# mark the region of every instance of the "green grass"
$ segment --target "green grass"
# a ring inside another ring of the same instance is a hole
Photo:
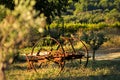
[[[62,73],[58,75],[56,74],[58,73],[60,68],[56,65],[49,65],[45,67],[41,68],[37,68],[38,73],[35,73],[32,69],[31,71],[27,71],[27,64],[25,61],[24,63],[18,62],[11,65],[10,64],[9,68],[5,71],[7,80],[120,80],[120,61],[114,60],[115,61],[109,60],[104,60],[100,61],[96,61],[96,62],[93,66],[91,61],[90,60],[88,67],[86,68],[80,67],[79,63],[76,61],[74,61],[70,62],[72,61],[67,62],[64,69]],[[114,48],[118,47],[119,48],[120,46],[119,41],[120,43],[120,38],[119,34],[120,34],[118,29],[113,30],[113,29],[108,30],[108,29],[106,30],[110,37],[111,38],[110,41],[107,42],[100,48],[104,49],[108,49],[112,47]],[[21,54],[24,53],[22,54],[30,53],[32,48],[28,48],[30,47],[26,48],[20,50],[20,54]],[[109,53],[112,51],[107,52]],[[118,58],[120,59],[119,56]]]
[[[27,70],[26,65],[27,67],[27,63],[26,62],[22,63],[18,62],[20,63],[15,63],[9,66],[9,68],[5,71],[7,80],[119,80],[120,76],[120,61],[116,61],[118,60],[114,61],[95,61],[97,62],[93,65],[91,61],[90,60],[89,64],[87,68],[85,68],[79,65],[78,61],[67,61],[64,69],[62,73],[61,71],[61,74],[57,75],[57,72],[58,74],[60,68],[55,64],[52,64],[52,63],[47,66],[44,65],[42,68],[37,68],[38,73],[35,73],[34,70],[28,71]]]

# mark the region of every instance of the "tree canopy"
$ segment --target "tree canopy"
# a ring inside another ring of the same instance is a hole
[[[120,20],[120,13],[119,15],[120,11],[120,0],[79,0],[73,3],[70,3],[73,5],[71,6],[75,8],[75,10],[71,11],[74,13],[67,19],[71,19],[69,21],[73,22],[77,23],[75,22],[82,23],[96,23],[103,22],[110,23],[119,22]],[[67,17],[66,15],[65,18]]]
[[[55,16],[61,16],[63,10],[64,12],[66,9],[67,4],[68,6],[68,1],[70,0],[36,0],[36,4],[34,5],[34,9],[35,9],[39,11],[40,11],[40,15],[41,13],[45,13],[44,14],[47,18],[47,22],[50,23],[51,23]],[[0,4],[6,5],[4,6],[11,9],[15,9],[14,8],[15,5],[14,0],[3,0],[5,1],[1,0],[0,0]]]
[[[36,2],[35,6],[34,4],[34,9],[35,9],[41,13],[39,14],[43,13],[44,13],[44,14],[47,18],[47,22],[50,23],[54,20],[56,16],[62,17],[61,16],[65,15],[65,19],[70,19],[68,20],[73,22],[88,23],[97,23],[102,22],[113,23],[117,21],[120,21],[120,0],[35,0]],[[5,5],[5,7],[9,8],[13,10],[15,5],[14,0],[0,0],[0,4]],[[111,18],[112,16],[112,20]],[[70,15],[72,16],[69,16]]]

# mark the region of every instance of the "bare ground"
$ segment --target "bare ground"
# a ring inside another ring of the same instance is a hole
[[[109,48],[111,49],[106,49],[102,50],[104,49],[96,51],[96,55],[94,56],[96,56],[96,60],[120,60],[120,48]],[[92,56],[92,53],[90,51],[90,56]]]

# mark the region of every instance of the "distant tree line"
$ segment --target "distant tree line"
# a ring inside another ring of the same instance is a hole
[[[119,22],[120,20],[120,0],[35,0],[36,2],[35,6],[34,4],[34,9],[35,9],[41,13],[45,13],[44,14],[47,18],[47,23],[52,23],[53,19],[54,21],[56,16],[62,17],[60,16],[64,16],[65,23],[66,22],[83,23],[96,23],[103,22],[110,23]],[[9,8],[9,9],[13,10],[15,5],[14,0],[0,0],[0,4],[5,5],[5,7]]]
[[[75,1],[70,3],[68,10],[67,14],[68,12],[68,14],[64,16],[64,18],[66,22],[71,22],[69,21],[76,23],[96,23],[103,22],[110,23],[119,22],[120,20],[120,0],[77,0]]]

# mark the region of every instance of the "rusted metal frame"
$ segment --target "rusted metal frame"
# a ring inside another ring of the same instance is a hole
[[[26,59],[28,63],[27,70],[31,68],[31,66],[28,56],[26,54]]]
[[[48,37],[42,37],[44,38],[40,38],[35,44],[32,49],[31,54],[32,55],[33,55],[34,49],[39,42],[41,40],[46,38]]]
[[[50,37],[44,37],[40,39],[39,39],[37,43],[36,41],[36,43],[33,47],[31,53],[31,55],[33,55],[34,49],[39,42],[39,40],[44,39],[50,38],[50,39],[55,41],[58,45],[59,47],[59,44],[62,49],[63,54],[65,51],[63,47],[59,42],[59,41],[54,38]],[[39,51],[40,51],[40,50],[39,49]]]
[[[60,68],[61,68],[59,74],[64,68],[65,64],[65,60],[75,59],[79,59],[82,58],[83,55],[72,55],[74,54],[68,55],[70,54],[65,55],[65,59],[64,56],[62,54],[59,56],[52,56],[52,58],[48,57],[46,57],[48,60],[53,62],[59,64]],[[57,59],[59,60],[56,60]]]
[[[59,65],[60,65],[61,68],[58,74],[60,74],[62,70],[63,70],[65,65],[65,62],[62,58],[62,60]]]
[[[73,54],[77,53],[76,52],[76,51],[73,45],[71,40],[76,40],[80,41],[77,39],[74,38],[76,37],[67,38],[69,37],[62,37],[62,39],[69,41],[74,53]],[[81,57],[80,60],[80,65],[82,61],[81,62]],[[86,62],[86,64],[85,67],[87,64]],[[81,43],[83,44],[85,43]],[[86,45],[82,45],[84,46]]]
[[[64,56],[62,58],[61,56],[61,61],[64,62],[64,63],[62,66],[60,63],[61,69],[62,71],[64,67],[64,64],[65,66],[65,61],[62,60],[66,57],[65,56],[65,51],[62,45],[61,43],[60,45],[60,42],[54,38],[52,38],[53,40],[57,42],[58,46],[59,44],[62,49],[62,53]],[[61,71],[60,70],[60,72],[61,72]]]
[[[83,42],[84,41],[80,40],[81,42],[84,46],[86,51],[86,55],[85,55],[87,59],[86,61],[85,68],[87,66],[89,59],[89,55],[88,50],[86,46]]]
[[[58,74],[61,73],[61,72],[64,68],[65,64],[64,58],[65,56],[64,55],[60,57],[58,56],[54,57],[56,56],[52,56],[52,58],[51,58],[48,56],[47,56],[44,58],[55,63],[59,65],[60,67],[60,72],[59,70]],[[56,60],[57,59],[59,60]]]
[[[85,55],[87,59],[86,62],[86,64],[84,66],[86,67],[88,63],[89,59],[89,55],[87,47],[83,41],[77,38],[73,37],[73,39],[76,39],[80,41],[83,45],[85,47],[86,55]],[[80,61],[81,63],[81,60]]]
[[[54,56],[51,58],[48,56],[29,56],[27,57],[29,61],[33,62],[35,60],[40,60],[44,59],[42,60],[46,59],[55,63],[59,64],[60,68],[61,68],[59,73],[62,71],[65,65],[65,60],[73,59],[77,59],[82,58],[82,55],[71,55],[67,54],[65,57],[65,59],[62,53],[60,57],[58,56]],[[35,69],[33,64],[30,64],[30,65],[37,73],[36,69]],[[56,60],[56,58],[59,58],[59,60]],[[76,58],[76,56],[77,56],[77,57]],[[73,57],[75,58],[72,58]],[[70,59],[67,59],[68,58]]]
[[[59,73],[63,70],[65,63],[65,61],[68,56],[65,55],[66,52],[65,51],[63,47],[56,39],[52,38],[49,39],[53,39],[56,43],[57,41],[58,47],[61,46],[62,50],[62,52],[64,56],[57,56],[57,57],[53,56],[53,60],[58,57],[61,58],[61,60],[59,61],[54,61],[52,62],[57,63],[60,65],[61,69]],[[85,65],[86,67],[88,63],[88,51],[86,45],[80,40],[83,45],[84,46],[87,53],[87,61]],[[71,38],[68,39],[72,47],[72,48],[74,51],[75,53],[75,50],[72,44]],[[35,47],[34,45],[31,53],[33,53],[34,49],[38,42],[35,44]],[[42,59],[48,59],[50,61],[53,61],[47,58],[49,58],[49,56],[46,57]],[[27,62],[28,60],[28,64],[30,64],[30,62],[28,58],[29,57],[25,58],[28,59]],[[32,67],[35,71],[34,65],[32,63]],[[44,40],[46,38],[45,36]],[[73,39],[75,39],[74,37]],[[81,56],[80,54],[79,56]],[[39,55],[38,57],[40,57]],[[78,38],[77,37],[77,39],[78,39]],[[68,55],[69,55],[69,54],[68,53]],[[75,59],[75,58],[74,57],[74,59]]]
[[[72,48],[74,53],[76,53],[76,51],[74,47],[73,46],[71,39],[68,39]]]
[[[64,37],[61,38],[64,40],[68,40],[66,41],[70,42],[70,44],[72,48],[74,53],[76,53],[76,52],[72,44],[72,40],[71,42],[72,38]]]
[[[34,61],[31,61],[28,56],[27,54],[26,57],[28,64],[28,69],[32,69],[30,68],[34,69],[35,72],[37,72],[37,71],[34,65],[33,64]]]
[[[47,56],[27,56],[26,54],[26,58],[28,63],[28,69],[34,69],[35,72],[37,72],[37,71],[33,63],[35,62],[39,62],[39,60],[45,60],[46,58],[45,57]],[[40,67],[42,63],[38,66]]]
[[[54,56],[51,58],[48,57],[50,56],[27,56],[26,54],[26,58],[28,62],[28,66],[30,70],[30,68],[34,69],[35,72],[37,72],[37,71],[34,65],[33,64],[34,61],[37,61],[46,59],[55,63],[59,64],[60,68],[61,68],[59,72],[59,73],[63,70],[65,63],[64,58],[63,60],[64,56],[64,55],[61,57],[56,56],[55,58]],[[58,61],[54,59],[59,58],[61,60]]]
[[[54,38],[51,37],[51,39],[52,39],[57,42],[57,44],[61,46],[63,52],[62,53],[66,52],[65,51],[63,47],[59,42],[59,41]]]

